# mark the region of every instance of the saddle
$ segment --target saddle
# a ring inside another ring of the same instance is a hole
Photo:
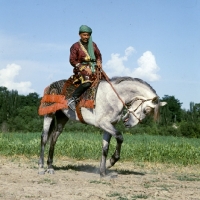
[[[42,97],[38,111],[39,116],[40,115],[44,115],[53,113],[61,109],[67,109],[68,107],[67,99],[71,98],[74,91],[79,85],[81,83],[76,83],[75,80],[76,77],[72,76],[68,79],[65,79],[54,82],[47,87],[45,88],[43,97]],[[97,73],[96,78],[92,84],[92,86],[82,94],[77,105],[76,109],[77,113],[80,112],[81,107],[90,108],[92,109],[95,108],[95,103],[96,93],[98,86],[99,82],[100,82],[102,78],[101,73]]]

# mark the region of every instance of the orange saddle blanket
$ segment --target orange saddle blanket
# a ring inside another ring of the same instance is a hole
[[[42,97],[38,112],[39,115],[44,115],[56,112],[58,110],[63,109],[67,109],[68,107],[67,99],[71,98],[74,91],[78,86],[73,84],[73,78],[70,77],[68,80],[60,80],[53,83],[47,87],[45,88],[43,97]],[[94,86],[85,91],[84,94],[80,97],[79,106],[79,107],[94,108],[95,106],[95,98],[97,87],[98,86]]]

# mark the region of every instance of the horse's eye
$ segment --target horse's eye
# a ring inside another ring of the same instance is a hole
[[[130,102],[125,105],[129,108],[132,104],[132,102]]]
[[[152,109],[150,107],[146,107],[145,109],[144,107],[143,113],[146,115],[150,113]]]

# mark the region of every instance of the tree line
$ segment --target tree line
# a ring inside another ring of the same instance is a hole
[[[142,133],[151,134],[166,135],[181,136],[199,138],[200,136],[200,103],[190,102],[190,109],[186,110],[181,108],[182,103],[177,99],[173,96],[166,95],[159,100],[167,102],[167,105],[163,107],[160,111],[160,119],[158,123],[155,123],[150,117],[145,119],[143,123],[133,128],[124,130],[124,127],[122,123],[117,125],[120,130],[132,134]],[[27,95],[21,95],[15,90],[9,90],[5,87],[0,87],[0,132],[42,132],[43,117],[38,115],[38,109],[40,104],[41,98],[38,93],[30,93]],[[74,122],[70,122],[70,130],[85,130],[98,131],[98,129],[93,128],[90,126],[84,129],[86,125]]]

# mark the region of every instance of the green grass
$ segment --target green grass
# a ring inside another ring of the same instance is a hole
[[[181,175],[177,176],[177,180],[184,181],[200,181],[199,175],[198,177],[195,175],[184,175],[180,176]]]
[[[200,139],[192,139],[168,136],[160,136],[140,135],[136,135],[124,134],[124,143],[122,144],[121,161],[144,162],[168,163],[184,165],[189,165],[200,164]],[[66,156],[80,160],[88,159],[99,160],[101,156],[102,135],[97,133],[73,132],[65,133],[67,132],[61,134],[61,135],[58,139],[55,150],[55,157]],[[40,145],[40,139],[41,133],[0,133],[0,155],[9,156],[22,155],[28,157],[32,156],[39,155]],[[115,148],[116,142],[114,138],[112,138],[109,153],[109,157],[114,152]],[[49,145],[47,144],[45,152],[46,157]]]
[[[135,195],[131,198],[134,200],[135,199],[142,199],[140,198],[144,199],[147,199],[148,197],[149,196],[142,194],[138,194],[140,195]]]

